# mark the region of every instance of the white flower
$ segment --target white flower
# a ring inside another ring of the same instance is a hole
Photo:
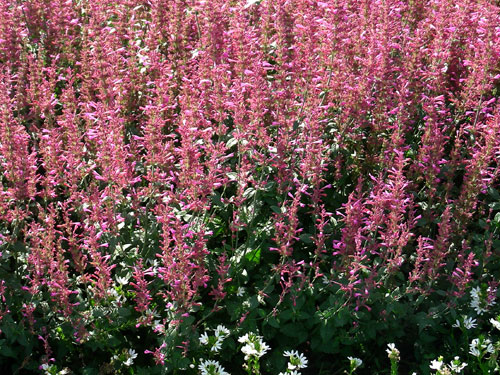
[[[467,363],[461,363],[461,362],[458,356],[456,356],[450,363],[450,368],[453,372],[458,373],[462,371],[467,365]]]
[[[249,341],[249,339],[248,334],[245,334],[245,335],[238,338],[238,342],[243,343],[245,343]]]
[[[123,285],[127,285],[129,281],[129,278],[127,277],[121,277],[117,276],[116,279],[117,283]]]
[[[477,324],[476,323],[476,319],[474,319],[470,317],[466,317],[463,324],[466,329],[476,328]]]
[[[398,349],[396,348],[394,343],[389,343],[388,345],[388,349],[386,349],[386,351],[388,354],[389,359],[399,361],[400,358],[399,357],[400,353]]]
[[[494,347],[489,339],[483,339],[475,338],[477,339],[473,339],[470,345],[470,349],[469,353],[477,357],[479,357],[486,353],[490,353],[491,355],[494,351]]]
[[[209,341],[209,338],[207,333],[205,331],[200,337],[199,339],[200,343],[204,345],[208,345]]]
[[[262,337],[252,333],[239,337],[238,342],[247,344],[240,349],[245,355],[245,360],[248,360],[251,356],[255,357],[260,358],[270,349],[269,346],[262,341]]]
[[[459,320],[457,319],[455,323],[455,324],[452,325],[452,327],[456,328],[460,328],[461,324]]]
[[[308,361],[305,356],[297,351],[291,350],[293,351],[285,351],[283,355],[290,358],[289,360],[288,367],[289,370],[302,369],[307,367]]]
[[[477,315],[482,315],[483,313],[488,311],[488,308],[496,304],[495,300],[488,301],[488,297],[487,294],[491,293],[491,288],[487,288],[486,292],[482,291],[480,287],[475,287],[470,292],[472,300],[470,304],[471,307],[476,310]]]
[[[482,354],[481,353],[477,346],[476,346],[474,341],[477,339],[475,339],[470,345],[470,349],[469,353],[473,355],[474,356],[478,357]]]
[[[441,357],[437,360],[435,360],[431,361],[430,368],[431,369],[436,370],[438,371],[442,369],[443,364],[442,357]]]
[[[134,349],[129,349],[128,352],[128,357],[126,361],[124,363],[125,366],[131,366],[133,363],[135,358],[137,358],[137,354]]]
[[[200,372],[201,370],[201,375],[229,375],[224,369],[217,361],[213,360],[202,360],[201,358],[199,368]]]
[[[216,337],[220,337],[224,338],[228,336],[229,336],[230,332],[226,327],[222,325],[218,325],[215,331],[215,335]]]
[[[219,324],[215,330],[215,336],[210,336],[205,332],[200,336],[199,340],[202,345],[211,345],[210,351],[217,352],[221,349],[222,344],[224,340],[231,332],[225,327]]]
[[[216,337],[216,339],[212,346],[210,350],[215,352],[219,352],[220,348],[221,350],[222,341],[223,343],[223,338],[219,337]]]
[[[348,357],[348,358],[350,362],[350,366],[353,371],[355,369],[362,365],[362,363],[363,363],[361,359],[353,357]]]
[[[245,360],[252,356],[258,356],[258,352],[255,348],[255,347],[252,343],[248,343],[241,348],[241,350],[245,355]]]
[[[245,292],[245,288],[243,287],[238,287],[236,294],[236,296],[241,297],[243,296]]]
[[[500,321],[496,319],[491,318],[490,321],[490,322],[496,329],[500,330]]]

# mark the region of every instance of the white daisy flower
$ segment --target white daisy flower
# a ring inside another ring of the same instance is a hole
[[[283,355],[290,358],[289,360],[288,369],[292,370],[297,369],[302,369],[307,367],[308,361],[305,356],[297,351],[293,350],[291,351],[285,351]]]
[[[271,348],[267,344],[262,341],[262,337],[252,333],[239,337],[238,342],[247,344],[240,349],[245,355],[245,360],[248,360],[251,356],[259,358],[263,356]]]
[[[496,329],[500,330],[500,321],[496,319],[491,318],[490,321],[490,322]]]
[[[465,317],[464,322],[463,324],[466,329],[476,328],[477,324],[476,323],[476,319],[474,319],[470,317]]]
[[[450,368],[453,372],[458,373],[462,371],[467,365],[467,363],[461,363],[461,362],[458,356],[455,356],[453,360],[450,363]]]
[[[204,345],[208,345],[209,341],[209,338],[207,333],[205,331],[200,337],[199,339],[200,343]]]
[[[205,360],[201,359],[200,361],[200,365],[198,367],[201,372],[201,375],[230,375],[230,374],[226,372],[222,366],[217,362],[219,361],[211,360]]]
[[[134,349],[129,349],[128,352],[128,357],[126,361],[124,363],[125,366],[131,366],[133,363],[135,358],[137,358],[137,354]]]
[[[216,329],[215,330],[215,335],[216,337],[220,337],[224,338],[228,336],[229,336],[230,332],[226,327],[222,325],[218,325]]]
[[[214,352],[218,352],[220,351],[223,340],[222,338],[218,337],[216,337],[216,339],[213,344],[210,350]]]
[[[430,368],[431,369],[439,371],[441,370],[443,366],[443,361],[441,356],[438,360],[435,360],[431,361]]]
[[[471,290],[470,294],[472,299],[470,305],[476,312],[478,315],[482,315],[483,313],[487,312],[490,307],[496,304],[495,300],[488,301],[488,297],[487,294],[491,293],[491,288],[488,288],[485,293],[480,287],[476,287]]]
[[[479,357],[484,354],[488,353],[492,354],[494,352],[494,348],[490,340],[488,339],[483,339],[475,338],[477,339],[473,339],[470,345],[470,349],[469,353],[477,357]]]

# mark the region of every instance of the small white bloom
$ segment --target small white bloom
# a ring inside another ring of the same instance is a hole
[[[217,361],[213,360],[205,360],[201,359],[199,367],[198,367],[201,372],[201,375],[230,375],[224,369]]]
[[[490,321],[490,322],[496,329],[500,330],[500,321],[496,319],[491,318]]]
[[[215,331],[215,335],[216,337],[220,337],[224,338],[228,336],[229,336],[230,332],[226,327],[222,325],[218,325]]]
[[[291,350],[293,351],[285,351],[283,355],[290,358],[289,360],[288,367],[289,370],[302,369],[307,367],[308,361],[305,356],[301,353],[297,352],[299,351]]]
[[[267,344],[262,341],[262,337],[252,333],[239,337],[238,341],[241,343],[247,343],[240,349],[245,355],[245,360],[248,360],[251,356],[259,358],[263,356],[271,348]]]
[[[220,351],[223,340],[221,337],[217,337],[215,341],[210,349],[211,351],[218,352]]]
[[[430,368],[431,369],[439,371],[442,369],[443,364],[442,357],[441,357],[437,360],[435,360],[431,361]]]
[[[472,346],[472,344],[471,344],[469,353],[473,355],[474,356],[478,357],[482,354],[481,353],[477,347]]]
[[[465,317],[464,322],[463,324],[466,329],[476,328],[477,324],[476,323],[476,319],[474,319],[470,317]]]
[[[488,308],[496,304],[495,300],[488,301],[488,297],[487,294],[491,293],[491,288],[489,288],[484,292],[480,287],[476,287],[471,290],[470,294],[472,299],[470,305],[475,310],[478,315],[482,315],[483,313],[488,311]]]
[[[399,358],[400,353],[398,349],[396,348],[394,343],[390,343],[386,346],[388,346],[388,350],[387,348],[386,351],[388,354],[389,359],[399,361],[400,357]]]
[[[199,339],[200,343],[204,345],[208,345],[209,341],[209,338],[207,333],[205,331],[200,337]]]
[[[128,357],[127,359],[124,363],[125,366],[131,366],[136,358],[137,358],[137,354],[134,349],[129,349],[127,355],[128,353]]]
[[[245,343],[249,341],[249,339],[248,334],[246,334],[238,338],[238,342],[243,343]]]
[[[117,276],[116,279],[117,283],[121,285],[126,285],[127,283],[128,285],[129,279],[128,277],[121,277]]]
[[[483,339],[475,338],[477,339],[473,339],[470,345],[470,349],[469,353],[477,357],[479,357],[484,354],[488,353],[492,354],[494,352],[494,348],[490,340],[488,339]]]
[[[456,356],[450,363],[450,368],[453,372],[458,373],[462,371],[467,365],[467,363],[461,363],[461,362],[458,356]]]
[[[459,320],[457,319],[455,323],[455,324],[452,325],[452,327],[456,328],[460,328],[461,324]]]
[[[361,363],[363,363],[361,359],[354,357],[348,357],[348,358],[350,362],[350,366],[353,370],[357,368],[363,364]]]
[[[245,292],[245,288],[243,287],[238,287],[236,294],[236,296],[241,297],[243,296]]]
[[[258,351],[257,351],[252,343],[248,343],[241,348],[241,350],[245,355],[245,357],[246,361],[249,357],[254,356],[258,357]]]

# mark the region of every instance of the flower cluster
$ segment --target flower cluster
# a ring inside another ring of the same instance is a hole
[[[298,371],[307,367],[308,361],[305,356],[297,351],[294,350],[290,351],[286,351],[282,354],[289,359],[287,366],[287,372],[280,372],[280,375],[298,375],[302,374]]]
[[[445,375],[460,374],[467,365],[467,363],[461,362],[459,357],[455,356],[453,360],[449,364],[445,364],[442,355],[436,360],[431,361],[430,368],[432,370],[437,370],[436,375]]]
[[[218,361],[212,360],[205,360],[201,359],[198,367],[201,373],[201,375],[229,375],[219,363]]]
[[[456,321],[452,326],[456,328],[460,328],[462,327],[468,330],[472,328],[476,328],[477,326],[477,324],[476,319],[470,318],[472,317],[463,316],[463,321],[462,321],[458,319]]]
[[[216,328],[213,336],[208,335],[206,331],[200,336],[199,340],[202,345],[210,346],[210,351],[219,352],[222,344],[225,339],[230,335],[230,331],[226,327],[222,325],[218,325]]]
[[[241,349],[241,350],[245,356],[246,361],[253,357],[257,359],[262,357],[263,355],[267,353],[270,348],[264,341],[263,343],[262,337],[254,333],[248,333],[243,336],[239,337],[238,342],[244,344]]]
[[[473,287],[470,293],[471,297],[471,301],[470,306],[475,310],[478,315],[481,315],[489,310],[492,306],[496,304],[496,302],[491,296],[491,289],[484,290],[480,287]]]
[[[492,343],[490,339],[482,337],[477,338],[473,339],[469,346],[469,353],[476,357],[481,358],[487,354],[493,354],[494,352],[494,348]]]
[[[391,359],[391,361],[399,362],[400,358],[400,353],[398,349],[396,347],[394,343],[389,343],[387,348],[386,351],[388,355],[389,359]]]

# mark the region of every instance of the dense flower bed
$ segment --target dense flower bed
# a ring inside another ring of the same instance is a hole
[[[500,119],[500,3],[492,0],[134,0],[0,0],[0,367],[5,374],[341,374],[411,374],[488,374],[499,367],[498,289],[500,273],[500,195],[499,190]]]

